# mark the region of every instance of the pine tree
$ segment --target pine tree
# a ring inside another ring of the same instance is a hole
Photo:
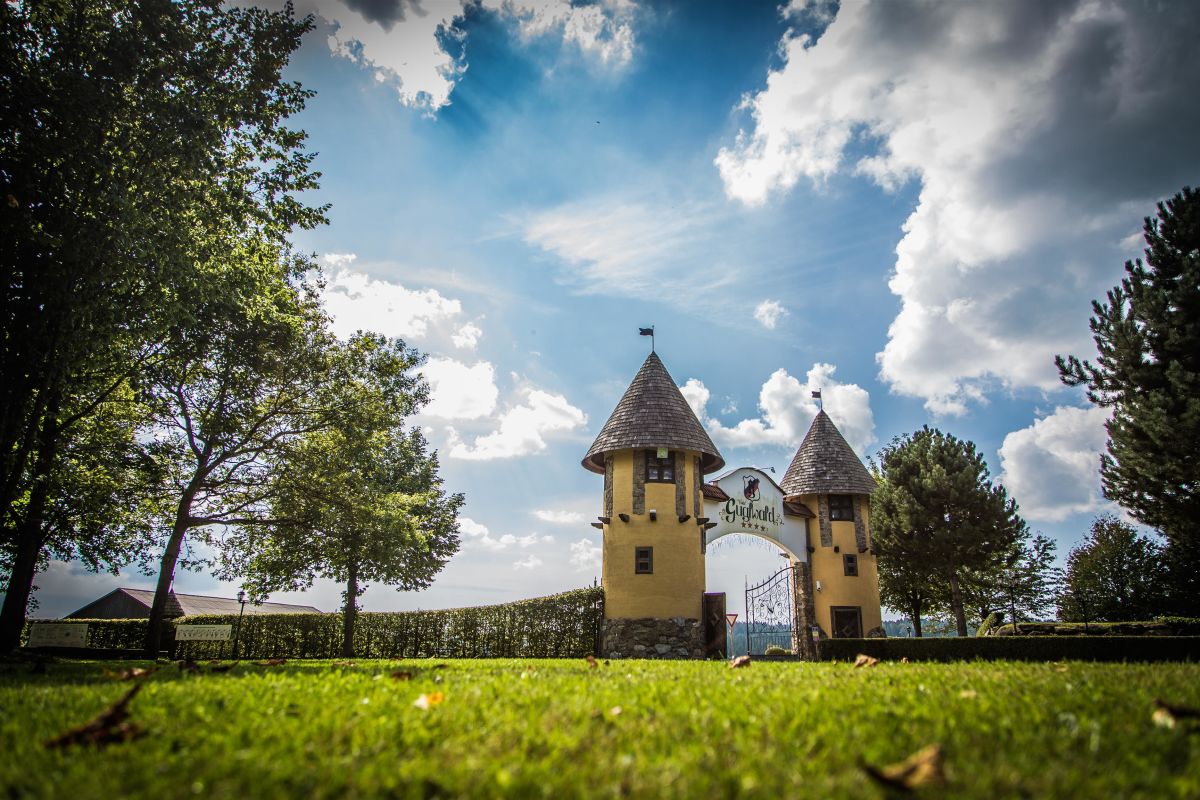
[[[1138,521],[1162,531],[1181,552],[1195,551],[1200,507],[1200,278],[1200,193],[1188,188],[1158,206],[1158,217],[1144,219],[1145,259],[1125,262],[1126,277],[1107,293],[1107,302],[1094,301],[1090,325],[1098,352],[1095,364],[1072,356],[1055,358],[1062,380],[1070,386],[1086,386],[1089,401],[1112,410],[1107,451],[1100,461],[1104,495],[1127,509]]]

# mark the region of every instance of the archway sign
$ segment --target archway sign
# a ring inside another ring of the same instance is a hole
[[[741,467],[719,476],[714,483],[728,496],[726,500],[705,499],[705,514],[715,526],[707,530],[705,540],[707,545],[726,535],[740,533],[758,536],[773,542],[798,561],[807,562],[807,531],[804,517],[785,515],[783,492],[771,477],[761,470],[751,467]]]

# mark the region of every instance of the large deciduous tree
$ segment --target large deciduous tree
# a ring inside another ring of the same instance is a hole
[[[1094,520],[1088,537],[1068,555],[1063,591],[1059,599],[1059,617],[1066,621],[1124,621],[1147,620],[1163,612],[1167,602],[1165,581],[1167,574],[1162,548],[1148,536],[1141,535],[1129,524],[1111,515],[1103,515]]]
[[[211,262],[222,239],[214,231],[252,232],[284,247],[290,229],[318,224],[323,214],[296,201],[296,193],[316,186],[302,134],[283,123],[302,107],[308,92],[281,79],[281,71],[311,23],[284,12],[228,7],[210,0],[47,0],[0,3],[0,254],[0,375],[0,537],[11,562],[0,619],[0,652],[17,644],[54,499],[52,484],[90,417],[144,383],[143,369],[161,356],[166,333],[188,309],[182,300],[197,281],[196,266]]]
[[[224,543],[226,577],[243,576],[254,594],[308,588],[317,576],[343,583],[343,655],[351,657],[359,597],[371,581],[407,590],[425,588],[459,547],[457,513],[464,499],[461,494],[447,495],[442,488],[436,453],[429,453],[420,428],[406,428],[406,418],[427,400],[427,385],[412,373],[421,357],[400,342],[360,334],[342,348],[342,360],[351,367],[343,379],[324,388],[330,404],[344,409],[328,427],[300,437],[280,457],[271,476],[270,514],[281,523],[258,529],[241,527]]]
[[[1200,609],[1200,526],[1200,342],[1200,192],[1188,188],[1158,206],[1157,218],[1144,219],[1145,258],[1125,262],[1125,278],[1107,293],[1105,302],[1094,301],[1090,326],[1098,352],[1095,363],[1073,356],[1055,358],[1064,383],[1086,387],[1090,402],[1110,409],[1107,451],[1101,458],[1100,471],[1105,496],[1128,510],[1139,521],[1166,535],[1174,569],[1177,603],[1194,614]]]
[[[991,484],[987,465],[972,443],[928,427],[894,440],[879,453],[882,501],[877,505],[882,513],[873,514],[873,533],[879,554],[880,588],[898,575],[910,587],[925,579],[931,598],[942,597],[954,616],[958,635],[967,636],[963,581],[971,575],[995,571],[1026,535],[1026,526],[1002,486]]]

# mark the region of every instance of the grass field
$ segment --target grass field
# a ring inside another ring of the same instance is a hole
[[[1200,735],[1152,721],[1153,699],[1200,707],[1200,665],[1028,664],[984,662],[951,665],[885,663],[859,670],[846,663],[756,663],[739,670],[714,662],[614,662],[591,667],[584,661],[293,662],[276,666],[239,665],[226,672],[183,673],[174,665],[160,666],[129,704],[130,721],[146,733],[139,739],[106,745],[47,749],[45,742],[97,716],[134,685],[101,671],[148,664],[53,663],[40,675],[26,661],[0,664],[0,797],[108,798],[509,797],[883,797],[887,792],[869,779],[859,762],[889,765],[932,743],[942,747],[946,783],[919,788],[920,797],[1200,797]]]

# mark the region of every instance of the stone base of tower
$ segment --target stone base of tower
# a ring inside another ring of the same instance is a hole
[[[602,644],[601,651],[604,658],[691,659],[704,658],[704,642],[703,627],[700,620],[680,617],[666,619],[644,618],[611,618],[603,620]]]

